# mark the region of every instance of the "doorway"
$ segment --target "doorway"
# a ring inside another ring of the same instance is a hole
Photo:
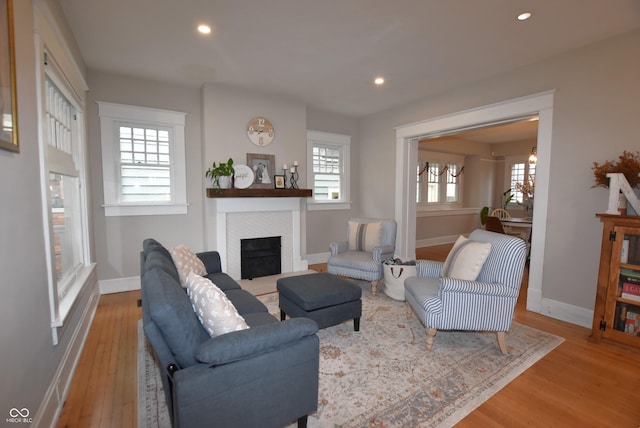
[[[537,144],[538,152],[538,162],[536,170],[536,207],[533,220],[537,227],[533,230],[527,302],[527,309],[536,312],[542,312],[542,293],[543,261],[546,231],[545,217],[547,213],[553,109],[553,91],[551,91],[481,107],[402,126],[396,128],[396,189],[395,218],[398,225],[398,232],[396,250],[401,258],[414,259],[416,240],[416,205],[415,201],[416,187],[415,175],[407,172],[415,170],[418,154],[418,141],[422,136],[467,129],[533,115],[539,115]]]

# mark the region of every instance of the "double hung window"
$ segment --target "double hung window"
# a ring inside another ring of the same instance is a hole
[[[307,136],[308,170],[308,180],[313,190],[313,201],[309,203],[309,209],[348,209],[350,205],[349,190],[349,177],[348,170],[350,155],[350,137],[346,135],[326,133],[322,132],[308,131]]]
[[[169,214],[187,214],[186,193],[185,140],[184,138],[185,113],[108,103],[99,102],[103,163],[105,210],[106,216]]]

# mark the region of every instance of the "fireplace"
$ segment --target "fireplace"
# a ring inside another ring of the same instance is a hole
[[[252,279],[258,277],[281,274],[281,236],[275,237],[270,237],[241,239],[241,279]]]
[[[207,248],[214,248],[220,253],[222,270],[228,273],[232,278],[237,280],[241,279],[241,239],[260,238],[279,236],[281,240],[281,273],[308,270],[307,260],[303,256],[302,250],[305,246],[304,242],[305,206],[304,198],[292,197],[266,197],[240,198],[230,197],[228,198],[207,198],[207,221],[206,225],[207,243]]]

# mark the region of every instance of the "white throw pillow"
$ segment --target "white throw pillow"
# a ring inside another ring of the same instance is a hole
[[[184,245],[179,245],[179,246],[169,249],[170,254],[178,272],[181,284],[183,288],[187,287],[186,282],[188,275],[193,272],[198,275],[203,276],[207,274],[207,272],[203,262],[189,248]]]
[[[373,248],[381,246],[382,222],[366,223],[361,223],[349,221],[349,234],[348,249],[354,251],[358,251],[373,252]]]
[[[449,277],[459,279],[474,281],[476,280],[491,250],[491,243],[483,243],[470,240],[461,235],[455,243],[447,257],[441,271],[441,277]]]
[[[207,278],[191,273],[187,278],[187,292],[191,300],[193,308],[199,320],[212,338],[227,333],[240,330],[248,329],[249,327],[242,316],[240,316],[232,303],[220,289]]]

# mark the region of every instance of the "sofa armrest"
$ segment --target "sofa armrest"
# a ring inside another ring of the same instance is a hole
[[[337,255],[346,251],[347,251],[348,247],[348,243],[345,241],[340,241],[336,242],[330,242],[329,247],[330,245],[330,249],[331,255]]]
[[[443,266],[444,262],[429,260],[418,260],[416,264],[416,273],[417,277],[422,278],[428,278],[439,277]]]
[[[314,335],[318,330],[317,324],[312,320],[305,318],[295,318],[283,321],[252,327],[248,329],[229,333],[211,339],[201,344],[196,353],[196,360],[212,365],[220,365],[252,357],[275,349],[306,336]]]
[[[197,255],[201,260],[205,266],[206,270],[208,274],[222,272],[221,265],[220,254],[216,251],[208,251],[206,252],[197,253]]]
[[[393,256],[394,255],[395,247],[393,246],[381,246],[379,247],[375,247],[373,250],[372,256],[375,261],[377,261],[381,262]]]
[[[492,283],[464,280],[453,278],[440,278],[440,291],[443,296],[448,293],[458,293],[513,298],[518,296],[519,292],[519,288],[509,287],[499,283]]]

